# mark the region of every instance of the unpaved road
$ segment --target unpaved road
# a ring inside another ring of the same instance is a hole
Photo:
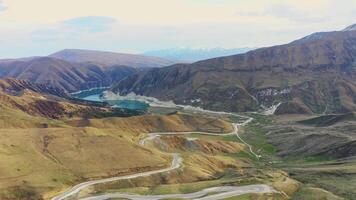
[[[134,200],[150,200],[173,199],[184,199],[207,200],[214,200],[223,199],[244,194],[251,193],[272,193],[277,192],[272,187],[265,185],[261,184],[259,185],[237,186],[225,186],[208,188],[197,192],[184,194],[178,194],[156,195],[141,195],[125,193],[116,193],[100,195],[81,199],[82,200],[104,200],[112,198],[122,198]],[[218,193],[216,194],[208,195],[212,193]]]
[[[180,168],[182,162],[182,158],[177,154],[173,154],[173,159],[169,168],[139,173],[123,176],[117,177],[113,177],[104,179],[89,181],[81,183],[73,187],[69,190],[51,199],[54,200],[62,200],[67,198],[78,193],[82,190],[90,186],[92,186],[98,184],[111,182],[120,180],[133,179],[133,178],[149,176],[155,174],[166,172]]]
[[[276,192],[274,189],[267,185],[250,185],[248,186],[241,186],[227,187],[227,186],[208,188],[203,190],[195,193],[185,194],[172,194],[169,198],[197,199],[204,200],[210,200],[221,199],[248,193],[269,193]],[[143,177],[166,172],[171,171],[177,169],[181,167],[182,159],[179,154],[175,153],[174,152],[171,164],[169,168],[133,174],[124,176],[114,177],[103,179],[84,182],[77,185],[73,187],[67,191],[57,196],[52,198],[52,200],[63,200],[77,194],[82,190],[89,187],[94,185],[116,181],[120,180],[135,179],[133,178]],[[233,135],[234,134],[245,144],[249,147],[249,152],[258,158],[261,156],[253,152],[252,146],[245,142],[238,134],[238,126],[244,126],[253,120],[253,118],[247,118],[247,120],[240,124],[236,123],[232,123],[233,131],[229,133],[222,133],[194,132],[173,132],[151,133],[145,138],[139,141],[139,144],[143,146],[145,145],[147,141],[152,140],[162,135],[172,135],[195,134],[199,134],[215,136]],[[130,194],[122,193],[113,193],[111,194],[107,194],[85,198],[85,200],[100,200],[114,198],[126,198],[134,200],[144,200],[167,199],[167,195],[163,195],[145,196]],[[218,194],[211,195],[209,196],[204,196],[212,192],[221,192]]]
[[[163,132],[153,133],[149,133],[147,137],[139,141],[139,144],[143,146],[149,141],[154,139],[160,136],[165,135],[182,135],[197,134],[213,136],[222,136],[233,135],[235,134],[239,139],[241,141],[248,147],[251,154],[257,158],[259,158],[262,156],[257,154],[253,151],[253,150],[252,146],[246,142],[239,136],[238,131],[238,127],[247,125],[249,123],[254,119],[252,118],[248,118],[247,120],[242,123],[232,123],[233,129],[233,131],[229,133],[219,133],[199,132],[195,131],[189,132]]]

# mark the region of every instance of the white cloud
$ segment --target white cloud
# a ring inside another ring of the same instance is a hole
[[[6,7],[1,0],[0,1],[0,12],[6,10]]]
[[[64,29],[69,28],[80,29],[78,30],[89,32],[101,32],[109,30],[110,26],[111,25],[117,21],[113,18],[100,16],[87,16],[85,17],[80,17],[67,20],[66,20],[61,23],[64,27],[63,26]]]
[[[341,1],[327,0],[205,0],[89,0],[3,0],[3,5],[7,9],[0,12],[0,43],[0,57],[25,56],[31,54],[47,54],[62,48],[86,48],[121,51],[143,51],[161,48],[169,48],[178,46],[203,47],[222,47],[229,48],[247,46],[254,47],[285,43],[316,31],[338,30],[356,22],[356,0],[345,0]]]

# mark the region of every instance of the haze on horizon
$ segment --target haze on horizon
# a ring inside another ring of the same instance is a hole
[[[148,1],[132,0],[50,0],[0,0],[0,58],[24,57],[38,55],[47,55],[61,49],[72,48],[90,49],[123,52],[141,53],[146,51],[178,47],[207,48],[231,48],[268,46],[285,43],[317,31],[340,30],[351,24],[355,24],[356,14],[356,0],[345,0],[341,1],[329,0],[292,0],[288,1],[280,0],[152,0]]]

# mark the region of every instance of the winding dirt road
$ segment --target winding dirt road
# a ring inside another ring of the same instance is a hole
[[[173,159],[169,168],[139,173],[123,176],[117,177],[113,177],[104,179],[89,181],[81,183],[73,187],[69,190],[51,199],[54,200],[63,200],[74,195],[78,193],[82,190],[90,186],[92,186],[98,184],[106,183],[120,180],[133,179],[138,177],[142,177],[149,176],[155,174],[167,172],[173,170],[180,168],[182,162],[182,158],[177,154],[173,154]]]
[[[208,188],[195,193],[185,194],[157,195],[147,196],[123,193],[113,193],[90,197],[81,200],[101,200],[113,198],[125,198],[133,200],[157,200],[161,199],[174,198],[208,200],[222,199],[243,194],[252,193],[271,193],[276,192],[274,189],[267,185],[261,184],[263,185],[257,185],[239,186],[229,187],[227,186]],[[178,153],[172,154],[173,158],[171,164],[169,168],[133,174],[124,176],[114,177],[104,179],[89,181],[81,183],[71,188],[65,192],[57,196],[52,198],[52,200],[63,200],[77,194],[82,190],[91,186],[99,184],[112,182],[114,181],[131,179],[148,176],[155,174],[163,173],[177,169],[181,167],[182,159]],[[232,123],[233,131],[229,133],[220,133],[198,132],[194,131],[190,132],[173,132],[151,133],[145,138],[139,141],[139,144],[143,146],[148,142],[146,141],[152,140],[162,135],[177,135],[198,134],[216,136],[233,135],[235,134],[243,143],[249,147],[249,152],[258,158],[262,157],[253,151],[252,146],[250,145],[241,138],[238,133],[238,127],[243,126],[251,122],[254,118],[246,118],[247,120],[242,123]],[[208,194],[214,192],[218,192],[218,194],[204,196]],[[235,115],[240,117],[240,115]]]
[[[272,187],[265,185],[261,184],[259,185],[237,186],[225,186],[208,188],[197,192],[184,194],[178,194],[156,195],[141,195],[125,193],[116,193],[100,195],[81,199],[82,200],[104,200],[112,198],[122,198],[134,200],[151,200],[174,199],[184,199],[207,200],[218,200],[249,193],[272,193],[277,192]],[[218,194],[211,194],[216,193]]]

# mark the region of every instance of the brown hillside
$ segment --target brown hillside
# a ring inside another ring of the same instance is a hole
[[[149,115],[137,116],[125,118],[116,118],[118,117],[99,119],[83,119],[67,121],[69,125],[75,126],[84,127],[88,126],[102,129],[103,128],[115,129],[120,130],[125,132],[140,133],[156,132],[183,131],[200,131],[215,132],[219,133],[224,132],[231,132],[232,128],[231,124],[227,122],[220,119],[208,118],[204,117],[194,116],[183,114],[179,114],[175,115],[168,115],[164,116],[160,115]]]
[[[259,105],[269,106],[274,103],[294,100],[304,104],[314,112],[323,112],[327,107],[327,112],[345,112],[356,109],[356,68],[355,64],[356,58],[356,31],[340,31],[338,32],[316,33],[302,39],[283,45],[259,49],[243,54],[206,60],[191,64],[182,64],[143,72],[132,75],[113,86],[112,91],[124,94],[132,92],[142,95],[152,96],[164,100],[173,100],[177,103],[184,104],[189,104],[215,110],[240,111],[247,111],[256,110]]]
[[[115,65],[108,67],[104,67],[100,65],[71,63],[63,60],[47,57],[39,57],[29,60],[15,60],[8,62],[0,62],[0,78],[13,78],[25,80],[36,83],[58,88],[68,92],[76,91],[93,87],[109,86],[113,81],[117,81],[137,71],[131,67]]]

